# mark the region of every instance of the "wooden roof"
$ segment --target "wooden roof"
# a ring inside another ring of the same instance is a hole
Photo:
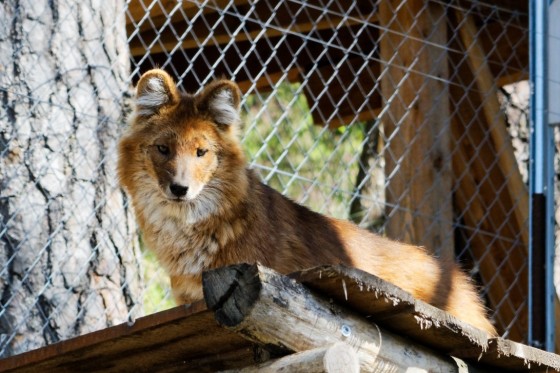
[[[408,293],[376,277],[355,269],[342,266],[320,267],[291,275],[295,281],[260,266],[238,265],[210,272],[218,280],[218,291],[226,292],[218,299],[212,297],[212,280],[205,279],[205,293],[212,312],[201,302],[188,306],[181,306],[141,318],[135,322],[116,326],[61,342],[0,361],[0,372],[81,371],[99,371],[110,372],[123,371],[210,372],[249,366],[268,357],[279,357],[292,352],[288,343],[274,342],[277,335],[270,336],[267,343],[258,343],[252,331],[236,329],[234,320],[224,315],[227,298],[233,296],[247,315],[260,302],[265,302],[264,282],[255,286],[254,279],[264,275],[288,297],[292,290],[297,295],[288,299],[275,298],[268,304],[289,311],[298,296],[306,300],[306,309],[316,313],[314,304],[330,304],[328,314],[336,315],[336,322],[345,323],[357,318],[374,330],[386,333],[386,344],[392,332],[408,339],[398,339],[411,346],[427,346],[431,350],[422,350],[444,357],[448,355],[463,359],[471,368],[507,371],[560,371],[560,357],[556,355],[500,338],[488,339],[484,333],[427,304],[413,299]],[[346,341],[359,351],[367,341],[360,342],[357,332],[354,338]],[[247,303],[239,297],[239,292],[251,293],[255,288],[258,294]],[[242,279],[244,273],[248,274],[251,283],[247,284]],[[215,321],[227,319],[225,328]],[[325,315],[311,316],[316,323]],[[285,320],[273,320],[280,324]]]

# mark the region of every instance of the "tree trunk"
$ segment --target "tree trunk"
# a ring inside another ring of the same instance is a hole
[[[30,1],[8,0],[0,4],[0,358],[129,320],[140,311],[140,273],[136,254],[138,247],[134,223],[123,194],[116,185],[115,164],[115,147],[125,110],[123,98],[127,96],[129,67],[122,0],[109,2],[40,0]]]

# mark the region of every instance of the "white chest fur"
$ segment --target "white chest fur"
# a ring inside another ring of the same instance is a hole
[[[219,244],[214,234],[206,229],[202,229],[200,224],[192,216],[193,212],[189,210],[192,206],[166,201],[154,193],[138,200],[138,212],[141,216],[145,226],[141,227],[144,234],[143,238],[149,248],[155,252],[160,262],[170,275],[194,275],[199,274],[210,265],[219,249]],[[195,212],[197,216],[201,213]]]

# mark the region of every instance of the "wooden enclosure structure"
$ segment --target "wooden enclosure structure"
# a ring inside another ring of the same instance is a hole
[[[265,371],[348,372],[401,372],[413,366],[417,371],[476,372],[515,371],[560,372],[560,356],[499,338],[488,339],[486,334],[425,303],[415,300],[407,293],[389,283],[359,270],[342,266],[320,267],[285,276],[259,265],[240,264],[207,272],[203,278],[205,301],[172,309],[144,317],[133,323],[120,325],[64,341],[0,361],[0,372],[64,372],[87,371],[120,372],[205,372],[228,371],[248,372]]]
[[[487,295],[491,308],[498,309],[498,317],[511,323],[509,338],[522,342],[527,334],[526,297],[527,293],[528,193],[519,171],[497,94],[499,87],[528,78],[528,4],[526,0],[494,1],[494,6],[466,12],[472,2],[459,0],[450,7],[424,0],[361,2],[344,16],[321,16],[333,6],[333,14],[340,13],[338,2],[320,3],[303,13],[297,12],[298,2],[281,2],[275,8],[264,2],[216,0],[201,10],[196,2],[132,0],[128,6],[127,30],[130,36],[130,50],[137,64],[136,76],[157,64],[174,68],[183,75],[182,86],[191,92],[199,89],[198,77],[233,75],[243,91],[270,91],[277,81],[305,82],[304,93],[311,104],[314,123],[335,127],[357,120],[382,119],[386,138],[398,129],[400,135],[387,144],[386,175],[392,175],[386,189],[387,205],[401,208],[388,211],[387,236],[427,247],[444,257],[454,257],[454,244],[451,240],[453,205],[463,211],[463,230],[497,232],[504,240],[493,240],[482,233],[471,235],[470,246],[477,260],[481,280],[488,288]],[[354,46],[372,51],[367,69],[353,69],[362,64],[363,56],[345,56],[343,50]],[[518,12],[516,24],[498,22],[500,15],[496,9]],[[271,26],[266,28],[232,15],[248,13]],[[335,33],[339,48],[326,48],[312,40],[330,41]],[[362,86],[372,87],[367,91],[344,83],[356,80],[356,73]],[[415,175],[414,190],[403,198],[411,176]],[[417,216],[437,216],[437,226]],[[324,78],[334,74],[339,76],[326,87]],[[365,22],[373,25],[363,32],[355,33]],[[336,63],[344,58],[348,62],[335,68]],[[393,99],[398,81],[398,100]],[[224,48],[234,38],[234,47]],[[403,233],[405,223],[413,227]],[[327,88],[330,95],[320,95]]]

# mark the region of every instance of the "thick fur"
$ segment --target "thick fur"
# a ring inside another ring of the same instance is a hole
[[[453,262],[438,261],[421,248],[392,241],[361,229],[349,222],[326,217],[297,204],[265,185],[248,169],[238,136],[240,93],[235,83],[225,80],[213,82],[197,95],[180,94],[171,78],[163,70],[152,70],[143,75],[137,87],[137,109],[131,120],[130,128],[120,141],[118,171],[121,184],[130,195],[145,243],[156,253],[159,261],[170,275],[173,293],[177,303],[189,303],[202,298],[201,274],[204,270],[242,262],[259,262],[283,273],[287,273],[323,264],[344,264],[362,269],[395,284],[420,299],[447,311],[462,320],[495,335],[496,331],[486,317],[484,308],[472,284]]]

